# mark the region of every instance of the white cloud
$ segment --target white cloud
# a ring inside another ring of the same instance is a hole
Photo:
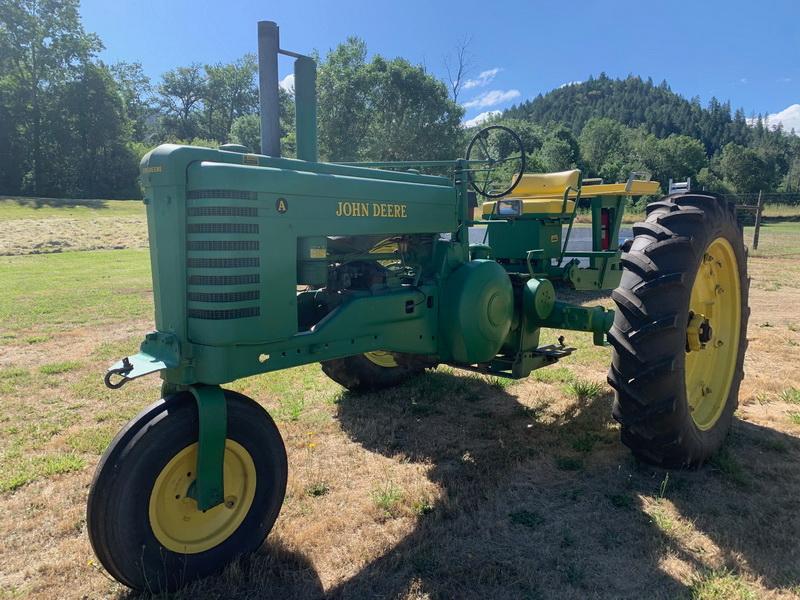
[[[501,111],[497,110],[492,110],[483,112],[472,118],[464,122],[463,125],[465,128],[474,127],[480,125],[484,123],[493,117],[501,114]]]
[[[279,86],[285,91],[291,94],[294,94],[295,78],[294,74],[289,74],[279,81]]]
[[[492,82],[495,77],[502,69],[497,67],[483,71],[474,79],[467,79],[463,85],[463,89],[466,90],[485,86]]]
[[[773,127],[777,126],[779,123],[783,125],[784,130],[787,132],[794,128],[797,133],[800,133],[800,104],[794,104],[779,112],[768,115],[768,123]]]
[[[739,82],[743,84],[747,84],[748,83],[748,79],[747,77],[743,77],[739,79]]]
[[[800,135],[800,104],[794,104],[789,106],[785,109],[776,113],[767,115],[766,120],[770,128],[775,129],[779,124],[783,124],[783,131],[790,132],[793,128],[797,134]],[[755,123],[756,119],[747,119],[748,123],[752,125]]]
[[[575,81],[571,81],[561,84],[558,89],[564,88],[573,85],[577,85],[582,83],[582,81],[577,80]]]
[[[499,90],[491,90],[481,93],[476,97],[469,101],[464,103],[463,106],[468,109],[473,108],[485,108],[501,104],[509,101],[520,96],[520,90],[512,89],[507,91]]]

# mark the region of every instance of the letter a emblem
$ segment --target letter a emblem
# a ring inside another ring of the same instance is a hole
[[[278,198],[276,202],[276,211],[280,214],[286,213],[288,209],[288,203],[285,198]]]

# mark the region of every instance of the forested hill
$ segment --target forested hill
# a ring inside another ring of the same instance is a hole
[[[732,113],[729,102],[721,103],[713,97],[706,108],[702,107],[698,98],[688,100],[672,91],[666,82],[656,85],[650,79],[644,80],[634,75],[622,80],[612,79],[602,74],[585,82],[566,85],[506,110],[502,118],[522,119],[542,124],[559,123],[567,125],[577,136],[588,121],[595,117],[610,118],[629,127],[641,127],[661,139],[673,134],[682,134],[701,140],[705,147],[708,155],[712,155],[728,142],[748,146],[754,131],[747,125],[744,112],[740,109]]]

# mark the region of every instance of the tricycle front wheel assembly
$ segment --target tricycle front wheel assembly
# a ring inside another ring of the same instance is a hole
[[[239,555],[253,552],[260,546],[276,520],[284,497],[287,478],[286,452],[280,435],[270,416],[254,401],[237,393],[225,391],[228,424],[223,467],[224,501],[208,510],[199,510],[194,495],[197,459],[198,425],[197,405],[189,392],[176,394],[155,403],[138,415],[116,436],[100,461],[88,496],[87,528],[94,551],[107,571],[118,580],[134,589],[155,592],[176,589],[195,579],[218,571]]]
[[[671,467],[694,466],[703,462],[720,447],[728,431],[737,405],[746,345],[749,281],[746,270],[746,254],[734,207],[718,197],[704,194],[672,195],[649,205],[647,219],[633,227],[634,238],[621,257],[624,271],[620,285],[612,294],[618,308],[609,338],[614,350],[608,381],[616,391],[613,415],[622,425],[622,441],[645,461]]]

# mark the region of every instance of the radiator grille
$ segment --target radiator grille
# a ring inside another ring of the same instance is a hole
[[[225,275],[217,276],[191,275],[188,280],[188,285],[211,285],[215,286],[257,284],[261,283],[259,274],[249,274],[247,275]]]
[[[187,199],[191,200],[200,199],[220,199],[243,200],[257,200],[257,193],[255,192],[235,190],[196,190],[188,192]]]
[[[188,298],[190,301],[203,302],[238,302],[256,300],[260,298],[260,290],[249,290],[251,291],[235,292],[209,293],[201,292],[188,292]]]
[[[218,206],[190,207],[186,210],[189,217],[214,217],[221,216],[244,217],[257,217],[258,212],[256,208],[252,207]]]
[[[190,268],[231,268],[258,267],[260,262],[258,257],[245,257],[241,258],[187,258],[187,266]]]
[[[198,251],[257,251],[259,248],[259,242],[256,240],[202,240],[198,241],[187,241],[187,249]]]
[[[260,265],[260,249],[258,215],[257,207],[239,205],[257,200],[257,193],[248,191],[211,189],[190,191],[187,196],[186,250],[187,254],[187,314],[189,319],[210,320],[217,321],[260,317],[260,276],[258,272]],[[249,273],[224,274],[225,269],[251,269]],[[213,206],[199,206],[191,200],[212,200]],[[213,291],[201,286],[214,286]]]
[[[260,312],[259,307],[249,307],[245,308],[224,310],[220,309],[215,310],[211,309],[188,309],[188,317],[193,318],[207,320],[225,320],[245,318],[259,316]]]
[[[221,233],[244,234],[256,234],[260,231],[258,224],[250,223],[192,223],[187,226],[187,233]]]

